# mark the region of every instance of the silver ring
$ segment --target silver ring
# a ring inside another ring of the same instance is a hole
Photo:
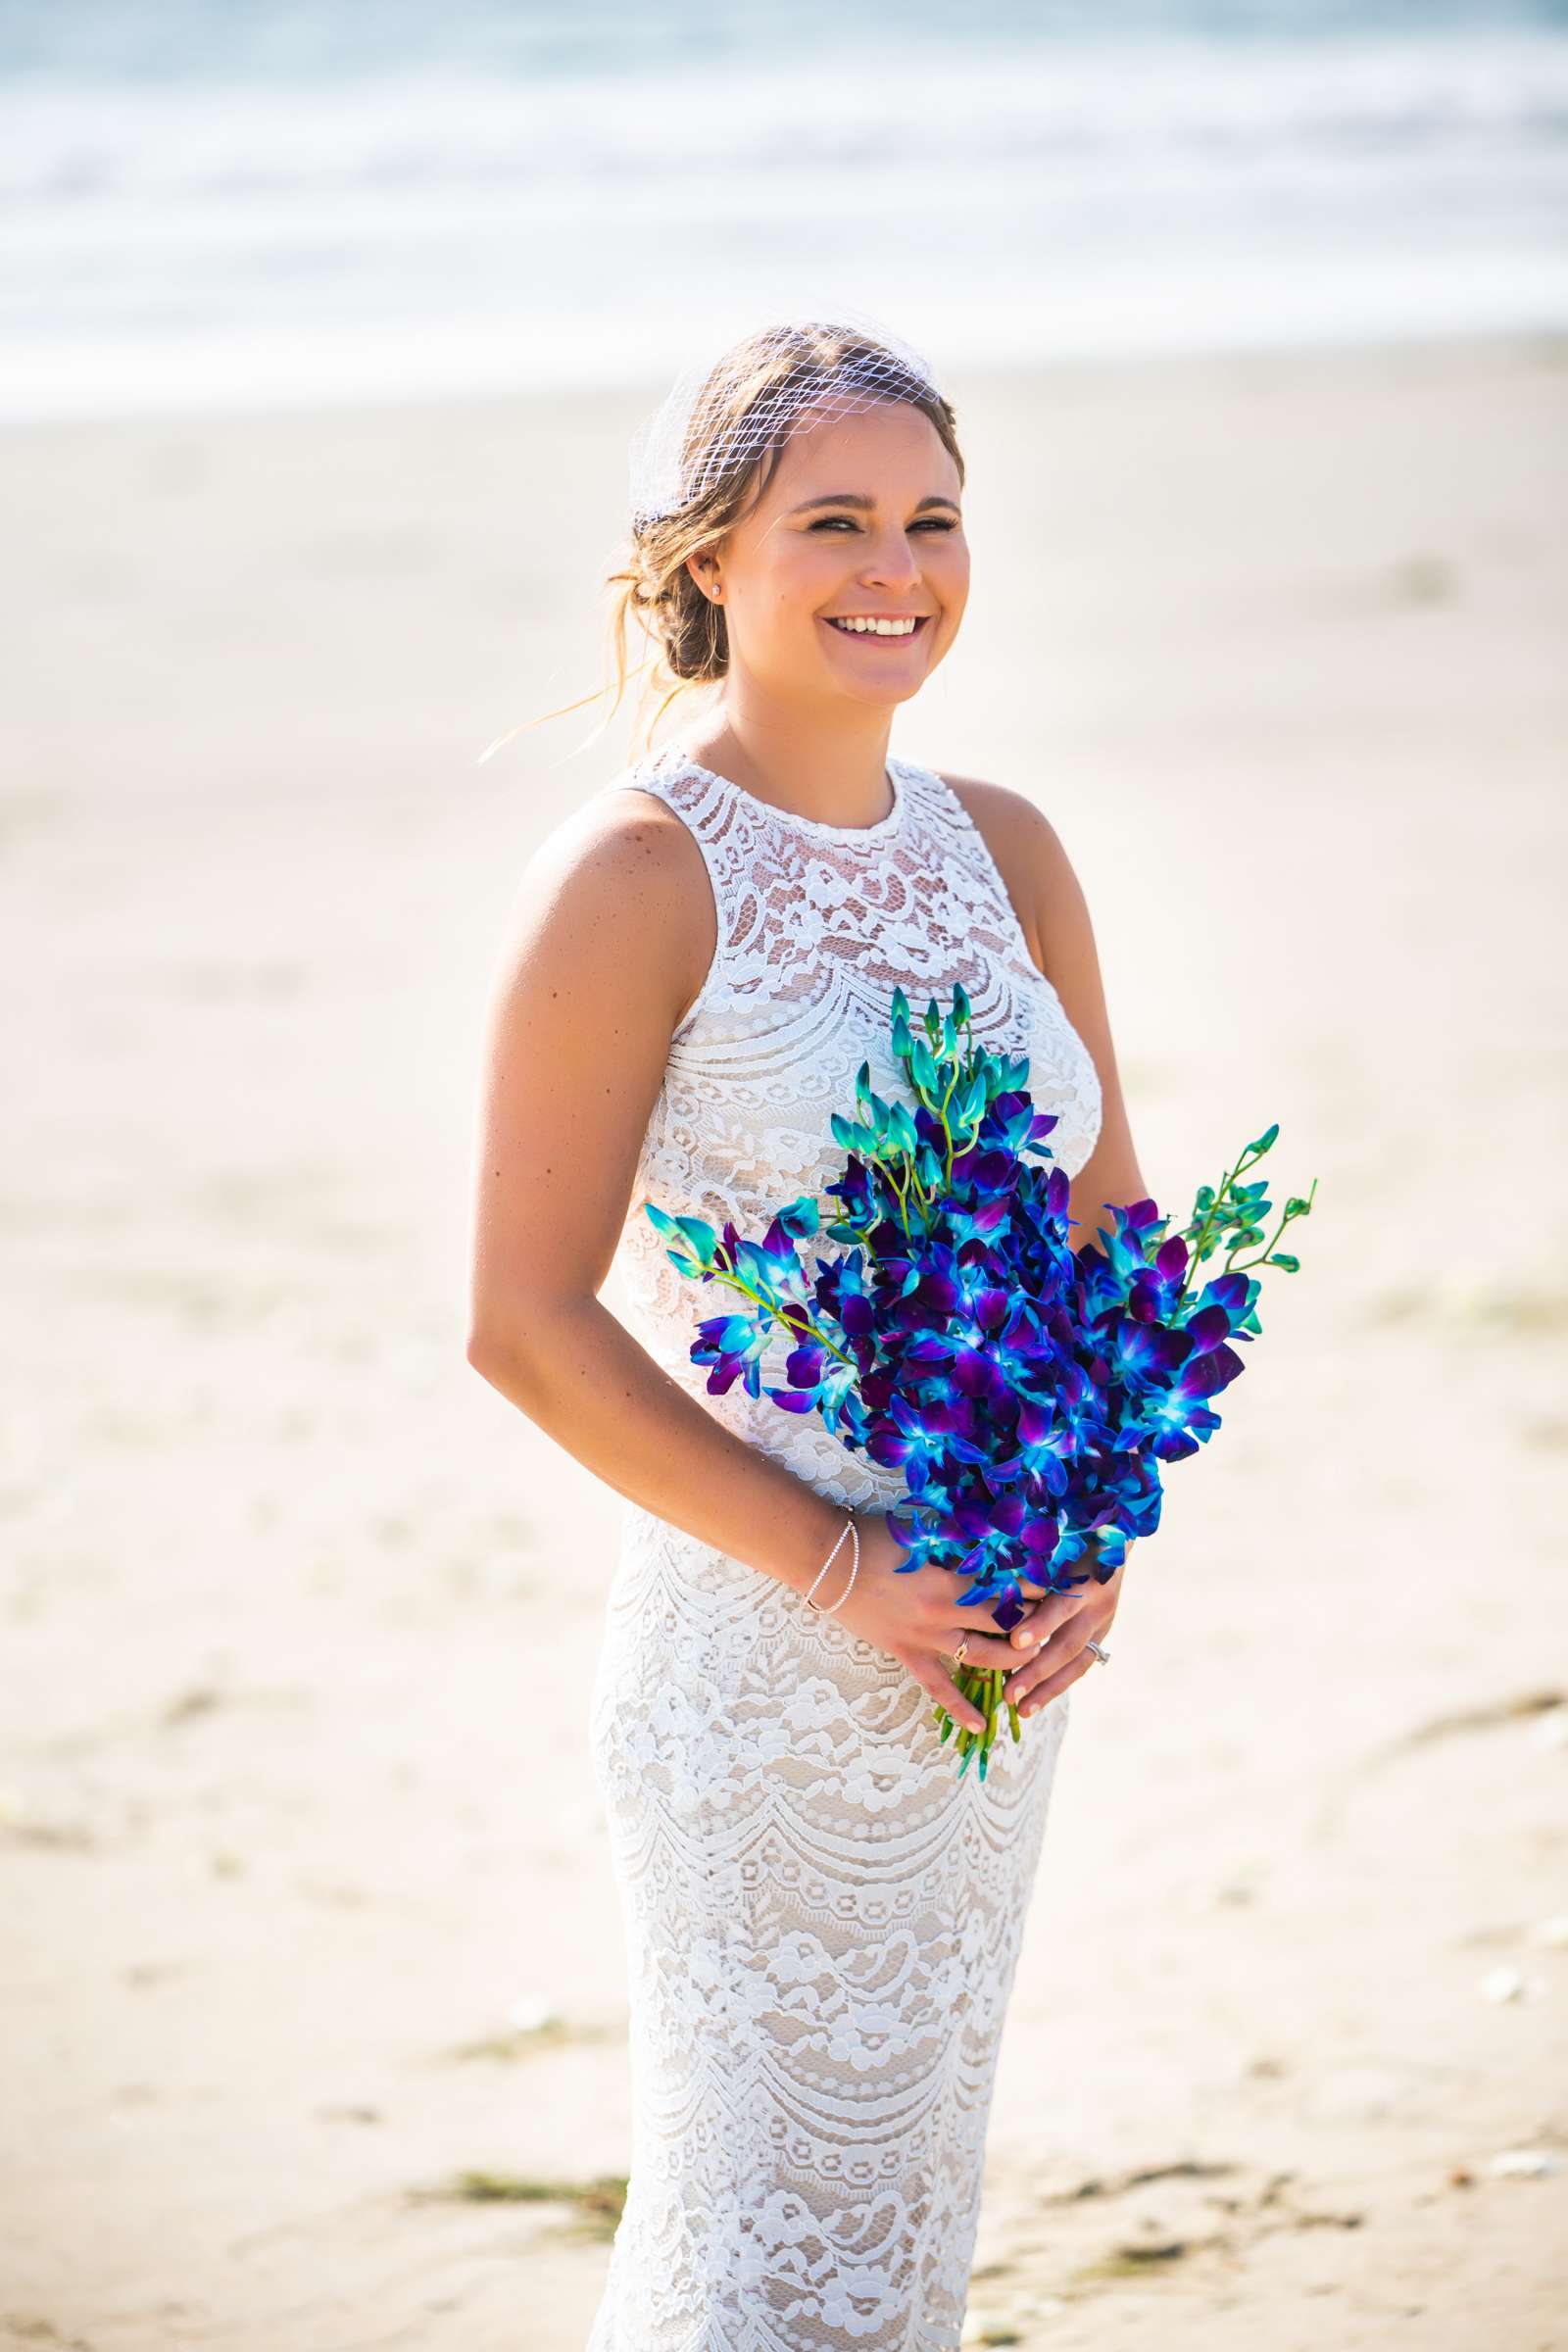
[[[962,1635],[958,1645],[952,1654],[956,1665],[961,1665],[964,1658],[970,1635],[966,1630]]]
[[[1098,1642],[1091,1639],[1086,1643],[1087,1649],[1091,1652],[1102,1662],[1109,1663],[1109,1653],[1100,1645]]]

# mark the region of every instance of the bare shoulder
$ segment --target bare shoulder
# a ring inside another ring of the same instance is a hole
[[[1052,983],[1069,1020],[1093,1059],[1102,1088],[1102,1113],[1095,1150],[1073,1183],[1074,1210],[1091,1235],[1099,1227],[1099,1212],[1108,1200],[1130,1201],[1147,1196],[1125,1103],[1095,932],[1086,896],[1055,826],[1026,794],[964,775],[944,775],[988,846],[1009,894],[1036,965]]]
[[[655,794],[631,786],[598,791],[542,836],[528,858],[514,898],[503,960],[514,964],[534,954],[547,954],[557,974],[575,977],[589,967],[622,987],[630,976],[675,1025],[703,983],[716,941],[716,915],[702,850],[683,819]]]
[[[1074,897],[1081,899],[1077,878],[1057,829],[1033,800],[1015,789],[970,776],[940,771],[982,836],[1000,871],[1037,965],[1054,980],[1055,976],[1047,958],[1064,914],[1069,914]]]
[[[644,790],[616,787],[593,795],[542,837],[524,865],[502,939],[485,1023],[480,1071],[470,1360],[507,1359],[518,1333],[551,1298],[595,1296],[606,1280],[626,1215],[638,1156],[667,1067],[671,1037],[703,976],[705,906],[710,940],[715,921],[701,850],[676,813]]]
[[[963,774],[941,770],[944,780],[961,800],[972,817],[984,816],[990,821],[1011,829],[1025,831],[1032,826],[1054,831],[1044,813],[1026,795],[1012,788]]]
[[[658,794],[630,786],[596,792],[541,837],[524,866],[524,889],[549,897],[566,895],[586,907],[597,902],[634,917],[662,903],[693,898],[700,907],[706,874],[702,852],[684,820]]]

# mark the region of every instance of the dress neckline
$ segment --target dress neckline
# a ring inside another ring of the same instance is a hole
[[[884,769],[893,799],[889,812],[869,826],[837,826],[814,820],[760,798],[732,779],[718,774],[695,759],[682,741],[672,740],[653,756],[657,763],[672,759],[683,771],[693,773],[722,788],[758,814],[814,838],[849,845],[871,843],[887,838],[902,825],[908,797],[907,781],[901,771],[902,763],[890,757]]]

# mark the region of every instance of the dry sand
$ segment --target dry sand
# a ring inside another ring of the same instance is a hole
[[[625,436],[645,402],[602,397],[13,432],[0,443],[3,588],[4,1351],[0,2342],[108,2352],[579,2352],[599,2290],[629,2125],[620,1926],[586,1759],[584,1716],[620,1504],[483,1385],[464,1360],[467,1168],[479,1016],[506,904],[533,840],[629,755],[625,718],[583,751],[592,713],[556,721],[476,767],[492,735],[600,681],[597,580],[616,535]],[[1279,1198],[1319,1178],[1318,1202],[1213,1450],[1172,1471],[1159,1543],[1136,1549],[1110,1668],[1080,1686],[1003,2058],[970,2336],[1065,2352],[1501,2352],[1568,2345],[1568,1664],[1561,1594],[1564,734],[1564,344],[1525,340],[1102,367],[959,384],[976,582],[960,646],[894,731],[894,750],[1030,791],[1057,823],[1089,891],[1145,1174],[1175,1207],[1272,1119]]]

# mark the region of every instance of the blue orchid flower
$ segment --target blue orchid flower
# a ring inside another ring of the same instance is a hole
[[[1237,1348],[1258,1336],[1256,1264],[1298,1271],[1298,1259],[1263,1242],[1270,1209],[1265,1181],[1239,1181],[1278,1137],[1271,1125],[1215,1187],[1200,1187],[1187,1227],[1173,1235],[1153,1200],[1108,1205],[1112,1223],[1088,1246],[1073,1243],[1069,1180],[1048,1142],[1059,1120],[1031,1102],[1028,1058],[976,1046],[968,996],[957,986],[945,1012],[933,998],[917,1022],[902,990],[892,992],[889,1033],[911,1099],[890,1101],[873,1088],[869,1060],[858,1071],[853,1113],[832,1113],[830,1135],[847,1156],[823,1198],[804,1196],[775,1211],[760,1241],[643,1203],[682,1275],[738,1291],[743,1303],[700,1323],[690,1351],[716,1396],[737,1383],[798,1417],[814,1413],[846,1447],[904,1474],[906,1495],[888,1521],[905,1552],[900,1574],[929,1568],[956,1578],[959,1602],[986,1602],[1004,1631],[1023,1613],[1023,1587],[1070,1590],[1118,1573],[1130,1543],[1158,1530],[1162,1464],[1194,1454],[1221,1425],[1211,1402],[1245,1367]],[[957,1733],[961,1772],[975,1757],[983,1780],[999,1715],[1001,1676],[965,1667],[956,1679],[987,1717],[985,1734]],[[1306,1197],[1287,1200],[1280,1226],[1310,1212],[1316,1181]],[[1224,1248],[1226,1266],[1195,1292],[1196,1271]],[[764,1378],[780,1348],[783,1378]],[[937,1709],[944,1740],[956,1728]]]

